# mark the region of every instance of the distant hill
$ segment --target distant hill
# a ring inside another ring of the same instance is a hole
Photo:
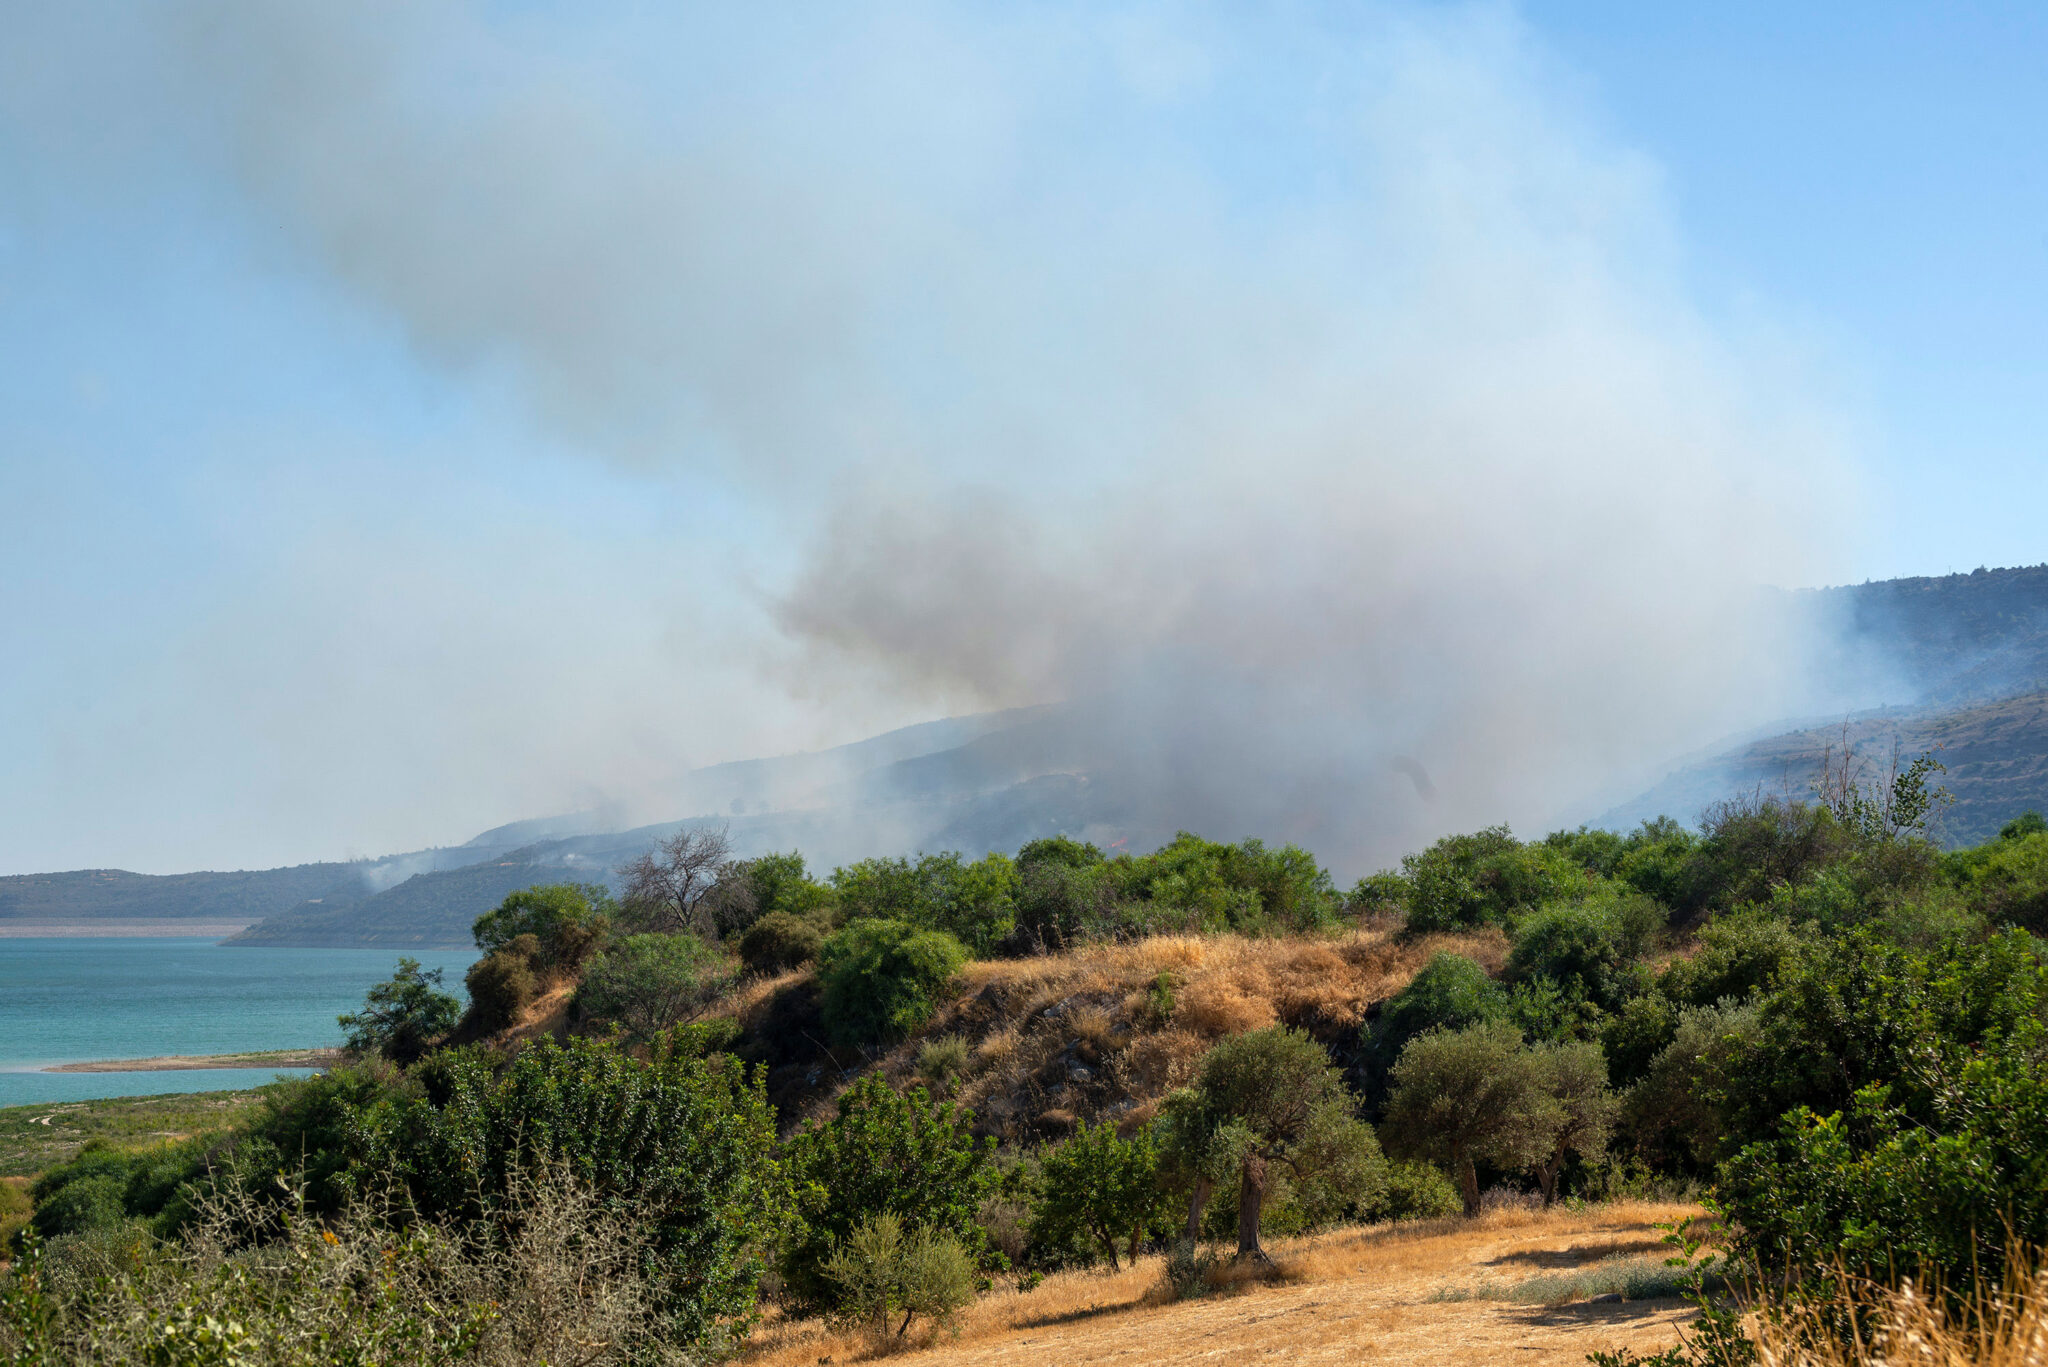
[[[0,877],[0,930],[86,930],[116,923],[162,922],[201,928],[194,933],[218,933],[218,927],[250,924],[357,877],[354,866],[340,863],[320,863],[262,871],[204,872],[173,875],[146,875],[117,870],[93,870]]]
[[[1939,780],[1956,800],[1939,814],[1936,834],[1949,845],[1976,844],[1996,834],[2000,826],[2026,809],[2048,811],[2048,690],[1976,705],[1863,714],[1849,721],[1788,731],[1679,769],[1649,791],[1593,823],[1622,830],[1650,817],[1668,814],[1690,822],[1712,803],[1751,790],[1802,798],[1809,796],[1826,754],[1842,755],[1846,747],[1858,752],[1874,776],[1886,771],[1895,748],[1902,766],[1923,752],[1932,752],[1947,768]]]

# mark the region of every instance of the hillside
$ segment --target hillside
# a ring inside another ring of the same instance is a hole
[[[66,929],[86,932],[119,924],[161,922],[169,933],[220,933],[220,927],[247,925],[326,892],[355,876],[351,864],[320,863],[262,871],[206,872],[159,876],[104,869],[0,877],[0,932],[62,933]]]
[[[1887,770],[1895,750],[1903,762],[1930,751],[1947,767],[1940,780],[1955,800],[1938,818],[1936,834],[1949,845],[1974,844],[1994,836],[2003,824],[2027,809],[2048,811],[2048,691],[1955,708],[1919,708],[1860,715],[1847,722],[1805,727],[1759,740],[1722,755],[1681,768],[1640,797],[1603,815],[1594,825],[1623,829],[1663,813],[1691,819],[1711,803],[1752,789],[1803,797],[1810,792],[1827,755],[1853,750],[1873,773]]]

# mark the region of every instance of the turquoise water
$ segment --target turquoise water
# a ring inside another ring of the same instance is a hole
[[[278,1075],[273,1069],[69,1074],[36,1071],[53,1063],[323,1046],[341,1043],[336,1016],[361,1006],[366,988],[391,976],[401,951],[394,949],[224,948],[204,938],[0,938],[0,1106],[118,1096],[239,1089],[266,1083]],[[445,969],[444,988],[461,997],[461,977],[477,956],[474,951],[412,951],[424,967]]]

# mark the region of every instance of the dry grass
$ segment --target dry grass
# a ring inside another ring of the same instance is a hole
[[[1051,1277],[1031,1292],[1002,1287],[963,1312],[957,1336],[928,1331],[905,1356],[951,1366],[1114,1363],[1126,1367],[1201,1359],[1225,1363],[1282,1355],[1293,1364],[1456,1364],[1510,1360],[1518,1364],[1582,1364],[1588,1351],[1621,1347],[1650,1352],[1670,1344],[1691,1307],[1676,1299],[1601,1305],[1533,1306],[1453,1297],[1448,1290],[1660,1246],[1654,1223],[1692,1212],[1685,1207],[1618,1205],[1579,1212],[1502,1211],[1470,1221],[1455,1219],[1347,1230],[1273,1245],[1278,1275],[1266,1280],[1224,1270],[1212,1295],[1176,1303],[1160,1291],[1162,1259],[1151,1256],[1117,1273],[1077,1272]],[[741,1359],[751,1367],[812,1367],[863,1360],[873,1352],[864,1340],[835,1333],[819,1322],[770,1320]]]
[[[1752,1324],[1763,1367],[1962,1367],[2039,1367],[2048,1361],[2048,1269],[2037,1260],[2031,1268],[2014,1268],[2002,1289],[1984,1292],[1966,1315],[1950,1314],[1941,1302],[1910,1282],[1894,1288],[1863,1283],[1848,1293],[1863,1331],[1846,1342],[1832,1330],[1822,1310],[1795,1308],[1781,1316]]]
[[[1439,949],[1464,953],[1497,971],[1507,948],[1498,931],[1399,942],[1382,928],[1317,938],[1254,939],[1232,936],[1164,936],[1128,943],[1093,946],[1058,956],[972,963],[963,971],[961,992],[918,1036],[881,1059],[883,1070],[899,1081],[913,1077],[922,1040],[950,1033],[967,1040],[973,1053],[955,1094],[975,1110],[983,1126],[1016,1143],[1058,1134],[1076,1122],[1111,1116],[1127,1129],[1148,1120],[1165,1094],[1188,1080],[1198,1059],[1218,1038],[1279,1023],[1307,1029],[1326,1038],[1356,1030],[1370,1007],[1400,990]],[[736,1007],[743,1020],[782,985],[778,980],[751,986],[759,1000]],[[1162,1020],[1155,983],[1171,983],[1171,1012]]]

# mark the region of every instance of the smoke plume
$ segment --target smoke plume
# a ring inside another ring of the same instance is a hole
[[[1604,129],[1511,7],[899,4],[537,14],[479,4],[302,6],[217,3],[176,20],[171,87],[202,156],[217,158],[301,258],[398,323],[437,364],[508,381],[539,420],[599,458],[696,483],[721,527],[756,548],[745,577],[684,553],[674,570],[696,593],[758,604],[745,656],[699,669],[767,669],[780,688],[847,716],[1067,701],[1068,726],[1044,768],[1089,771],[1139,830],[1295,839],[1360,872],[1433,834],[1507,819],[1526,829],[1591,813],[1677,753],[1807,704],[1810,684],[1798,632],[1758,591],[1825,573],[1830,548],[1812,513],[1845,478],[1835,423],[1753,329],[1738,331],[1696,300],[1659,168]]]

